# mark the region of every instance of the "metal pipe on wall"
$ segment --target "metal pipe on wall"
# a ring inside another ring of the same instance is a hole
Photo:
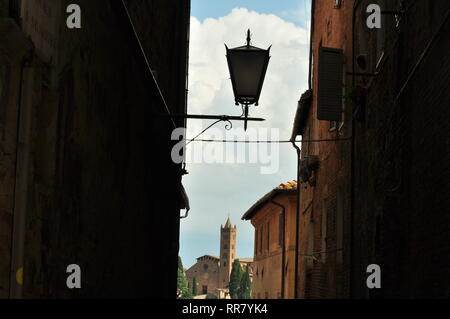
[[[282,241],[283,239],[282,246],[282,252],[281,273],[281,299],[285,299],[285,274],[286,254],[286,246],[285,242],[286,242],[285,238],[286,238],[285,234],[286,234],[285,228],[286,222],[286,218],[285,214],[286,210],[285,206],[273,200],[270,202],[282,209],[281,215],[282,213],[283,226]]]

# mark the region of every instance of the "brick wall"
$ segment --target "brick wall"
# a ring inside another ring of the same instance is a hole
[[[450,269],[448,265],[450,224],[448,211],[449,201],[448,183],[450,175],[448,167],[449,159],[449,108],[448,80],[450,75],[449,45],[448,34],[450,25],[448,18],[441,32],[420,66],[411,78],[402,95],[397,99],[399,93],[427,45],[443,22],[450,7],[449,1],[406,1],[407,11],[397,30],[392,24],[388,24],[387,35],[393,48],[386,49],[386,56],[379,75],[370,82],[365,121],[355,125],[355,178],[354,255],[352,267],[354,297],[449,297]],[[365,287],[365,266],[376,262],[382,267],[382,289],[370,291]],[[374,49],[374,42],[369,40],[369,48]]]
[[[351,109],[345,105],[342,123],[338,123],[336,129],[330,130],[330,121],[317,121],[317,99],[318,71],[317,64],[320,46],[343,49],[345,59],[344,70],[348,71],[351,54],[351,21],[352,1],[344,1],[341,8],[334,8],[334,3],[326,1],[316,1],[314,13],[314,33],[312,41],[314,66],[313,71],[313,101],[307,121],[303,136],[304,140],[336,139],[341,141],[333,141],[316,143],[302,142],[302,159],[312,155],[319,157],[319,168],[315,175],[315,185],[305,182],[301,183],[300,221],[299,274],[298,298],[340,298],[348,296],[350,245],[350,233],[348,228],[350,224],[350,164],[349,157],[351,144],[348,138],[351,134]],[[343,84],[348,80],[344,77]]]
[[[320,166],[315,175],[316,184],[302,183],[301,204],[299,298],[323,298],[346,297],[364,298],[379,297],[443,297],[449,295],[449,217],[448,166],[449,70],[448,12],[450,5],[447,1],[404,1],[406,13],[397,21],[395,15],[383,15],[382,30],[369,30],[365,23],[367,5],[374,3],[380,4],[383,10],[399,11],[399,1],[343,1],[341,9],[334,9],[332,3],[315,1],[313,48],[313,103],[304,131],[303,140],[353,137],[353,141],[343,142],[302,143],[302,159],[312,154],[319,157]],[[318,49],[320,45],[342,49],[345,57],[344,72],[379,73],[375,77],[346,75],[343,81],[344,96],[344,119],[340,133],[329,132],[329,122],[316,120]],[[372,291],[366,287],[367,267],[371,264],[380,264],[382,271],[382,289]],[[361,81],[365,81],[368,88],[366,108],[358,109],[350,94]],[[415,69],[420,57],[441,25],[442,28],[419,67]],[[353,63],[358,55],[364,55],[367,63],[366,70]],[[352,31],[352,20],[355,5],[355,32]],[[341,247],[343,252],[332,252]]]

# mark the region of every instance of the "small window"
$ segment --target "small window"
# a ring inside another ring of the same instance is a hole
[[[255,245],[255,256],[259,255],[258,254],[258,230],[259,229],[255,228],[255,241],[254,239]]]
[[[228,249],[228,245],[226,244],[224,244],[223,248],[226,249]]]
[[[203,267],[204,271],[206,272],[208,269],[208,264],[204,264]]]
[[[260,255],[262,253],[263,245],[263,237],[264,229],[264,225],[261,225],[261,228],[259,234],[260,232],[259,247],[259,251]]]
[[[204,285],[202,287],[202,293],[203,295],[208,294],[208,286]]]
[[[227,264],[227,263],[225,260],[223,264],[224,266],[224,268]]]

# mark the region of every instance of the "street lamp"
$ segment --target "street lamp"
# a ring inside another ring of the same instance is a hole
[[[265,121],[265,119],[248,117],[249,110],[249,106],[254,105],[258,106],[259,99],[270,57],[270,47],[266,50],[259,48],[250,45],[250,30],[247,31],[247,45],[240,47],[229,49],[225,44],[227,51],[227,57],[235,99],[236,106],[242,104],[243,112],[242,116],[216,115],[192,114],[173,114],[169,112],[169,115],[161,114],[159,116],[170,116],[173,120],[174,118],[191,119],[199,119],[216,120],[189,142],[192,142],[209,129],[218,123],[223,122],[228,122],[224,129],[230,130],[233,126],[231,121],[244,121],[244,126],[246,131],[248,121]]]
[[[247,35],[247,45],[230,49],[225,45],[227,52],[227,59],[236,105],[242,105],[245,124],[244,123],[245,130],[247,129],[248,113],[250,105],[258,106],[259,99],[265,77],[266,72],[270,58],[270,46],[267,50],[255,47],[250,45],[251,37],[249,29]]]

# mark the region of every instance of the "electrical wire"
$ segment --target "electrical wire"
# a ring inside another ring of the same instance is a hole
[[[254,141],[248,140],[228,140],[200,139],[187,139],[188,144],[192,142],[196,142],[217,143],[233,143],[238,144],[236,143],[251,144],[283,144],[288,143],[292,144],[293,142],[298,143],[310,143],[329,142],[333,142],[348,141],[352,139],[352,137],[346,137],[348,138],[329,139],[307,140],[298,140],[294,141],[290,140],[272,140],[274,141],[266,140],[258,140]]]

